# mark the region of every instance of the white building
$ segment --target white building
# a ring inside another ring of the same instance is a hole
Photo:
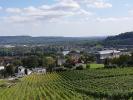
[[[25,74],[29,75],[33,72],[32,71],[28,69],[26,69],[27,71],[27,73]]]
[[[23,66],[19,66],[17,71],[19,71],[14,75],[18,77],[23,77],[25,74],[25,68]]]
[[[114,58],[118,58],[121,54],[121,52],[116,50],[104,50],[102,51],[98,51],[96,54],[97,61],[98,63],[103,61],[108,58],[110,59]]]
[[[68,53],[69,54],[70,51],[64,51],[62,52],[65,57]]]
[[[44,68],[36,68],[32,69],[34,71],[32,72],[39,73],[46,73],[46,69]]]
[[[4,70],[5,67],[4,66],[0,66],[0,70]]]
[[[18,67],[18,71],[15,75],[15,76],[20,77],[22,77],[26,75],[30,75],[32,72],[31,70],[27,69],[22,66],[20,66]]]

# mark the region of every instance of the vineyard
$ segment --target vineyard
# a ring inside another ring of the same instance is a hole
[[[96,99],[101,100],[99,99],[106,100],[120,100],[120,99],[124,100],[133,99],[133,68],[124,68],[122,69],[92,69],[88,70],[74,71],[60,72],[56,73],[56,72],[44,74],[34,74],[25,77],[16,82],[15,85],[8,87],[0,87],[0,100],[91,100]],[[2,84],[5,82],[1,82],[0,84]]]

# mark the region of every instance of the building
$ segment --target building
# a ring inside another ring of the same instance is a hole
[[[32,71],[28,69],[26,69],[27,71],[27,73],[25,74],[29,75],[33,72]]]
[[[15,73],[15,76],[18,77],[23,77],[25,74],[25,68],[23,66],[19,66],[17,69],[17,73]]]
[[[116,50],[104,50],[102,51],[98,51],[96,54],[96,58],[98,63],[103,63],[105,59],[107,59],[118,58],[121,54],[121,52]]]
[[[4,70],[5,67],[4,66],[0,66],[0,70]]]
[[[34,71],[32,72],[39,73],[46,73],[46,69],[44,68],[36,68],[32,69]]]
[[[74,62],[78,62],[80,57],[81,57],[81,56],[80,52],[75,51],[71,51],[69,54],[70,57],[74,60],[76,61]]]
[[[64,51],[62,53],[65,57],[68,53],[69,54],[70,51]]]
[[[29,75],[33,72],[31,70],[27,69],[22,66],[19,66],[17,69],[17,73],[15,73],[15,76],[18,77],[22,77],[26,75]]]

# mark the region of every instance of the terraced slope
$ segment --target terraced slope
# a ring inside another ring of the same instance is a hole
[[[57,72],[45,74],[34,74],[23,78],[12,86],[8,87],[0,87],[0,100],[91,100],[95,99],[114,100],[119,100],[121,99],[126,100],[130,99],[132,100],[133,94],[133,68],[125,68],[121,69],[103,69],[93,70],[73,71],[63,72],[55,73]]]

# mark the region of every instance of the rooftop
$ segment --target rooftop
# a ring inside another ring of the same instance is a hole
[[[98,51],[99,54],[105,54],[116,53],[120,53],[120,51],[114,50],[105,50],[101,51]]]

